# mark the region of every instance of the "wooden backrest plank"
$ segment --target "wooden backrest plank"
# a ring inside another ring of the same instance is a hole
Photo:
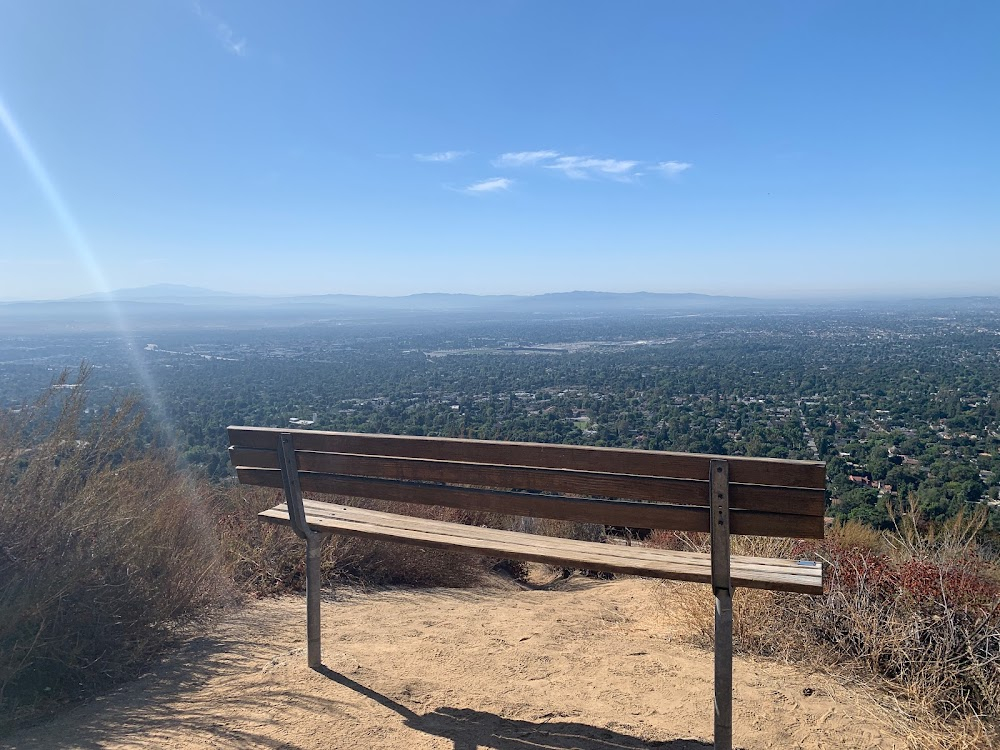
[[[230,444],[243,448],[274,449],[279,433],[293,433],[297,450],[321,452],[417,458],[471,463],[560,469],[701,480],[708,478],[710,460],[721,457],[729,462],[730,482],[745,484],[823,489],[825,485],[825,465],[821,462],[721,456],[565,445],[367,434],[229,426]]]
[[[302,491],[362,498],[445,506],[494,513],[640,528],[667,529],[682,531],[710,531],[710,510],[706,507],[639,502],[627,500],[602,500],[472,488],[385,479],[346,476],[299,471]],[[819,516],[794,515],[735,509],[731,513],[731,533],[794,538],[823,538],[823,518]],[[282,486],[281,472],[277,469],[237,468],[240,483],[278,488]]]
[[[708,505],[708,480],[662,478],[603,472],[478,464],[437,460],[296,451],[296,458],[300,471],[414,481],[423,481],[585,495],[704,506]],[[769,512],[819,516],[824,514],[824,490],[732,484],[730,492],[731,507]],[[251,468],[278,468],[277,452],[271,450],[235,447],[229,450],[233,466]]]

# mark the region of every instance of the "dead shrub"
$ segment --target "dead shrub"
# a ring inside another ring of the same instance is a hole
[[[733,554],[823,559],[826,569],[826,591],[822,596],[810,597],[779,592],[736,589],[733,600],[735,646],[743,652],[827,667],[834,673],[863,676],[902,700],[923,723],[922,743],[929,747],[994,747],[1000,713],[1000,586],[994,561],[980,553],[974,539],[982,518],[977,514],[956,518],[943,527],[929,528],[911,514],[897,520],[897,532],[879,533],[851,523],[836,527],[821,544],[733,537]],[[663,604],[666,616],[697,645],[711,646],[714,632],[713,597],[709,586],[671,583]],[[707,551],[707,539],[687,536],[688,547]],[[675,549],[679,539],[670,535],[661,540]]]
[[[73,387],[52,390],[18,413],[5,412],[0,421],[0,718],[6,725],[57,702],[78,698],[135,675],[175,637],[177,626],[189,621],[228,592],[210,515],[205,510],[205,493],[179,471],[169,454],[140,454],[135,450],[140,417],[133,402],[126,400],[98,413],[84,425],[86,368],[73,385],[63,375],[56,385]]]
[[[861,550],[867,550],[875,552],[886,552],[886,539],[884,534],[880,531],[853,520],[849,520],[845,522],[837,520],[826,531],[826,544],[832,544],[847,549],[853,548]]]

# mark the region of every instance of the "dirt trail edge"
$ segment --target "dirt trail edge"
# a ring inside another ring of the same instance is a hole
[[[524,590],[500,579],[476,590],[384,590],[365,594],[341,587],[323,603],[324,671],[312,672],[305,666],[305,606],[299,596],[259,602],[225,618],[210,635],[195,638],[138,681],[47,723],[0,739],[0,747],[122,750],[126,748],[268,748],[285,750],[383,748],[405,750],[535,750],[541,749],[624,750],[653,747],[681,750],[709,749],[712,729],[712,654],[686,645],[659,620],[662,583],[646,580],[602,581],[574,578],[543,590]],[[904,748],[909,746],[864,692],[853,692],[822,676],[771,663],[737,658],[735,666],[734,741],[741,748]]]

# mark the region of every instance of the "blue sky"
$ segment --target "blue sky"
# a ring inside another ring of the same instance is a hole
[[[515,2],[256,2],[220,0],[0,0],[0,299],[50,298],[160,282],[191,284],[236,292],[402,294],[416,292],[530,293],[579,289],[752,294],[762,296],[1000,293],[1000,2]]]

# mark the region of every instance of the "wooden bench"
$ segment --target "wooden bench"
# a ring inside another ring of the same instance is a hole
[[[306,541],[308,663],[313,668],[320,668],[319,556],[323,540],[332,532],[435,548],[458,549],[493,557],[535,561],[571,568],[709,583],[715,592],[715,747],[729,749],[732,741],[732,589],[737,586],[814,594],[823,593],[822,566],[815,562],[730,555],[730,534],[793,538],[823,538],[824,529],[825,464],[813,462],[542,444],[275,429],[229,426],[231,460],[241,483],[283,489],[286,502],[260,513],[262,520],[288,525]],[[624,527],[711,533],[711,552],[706,554],[573,540],[424,519],[302,498],[302,491]]]

